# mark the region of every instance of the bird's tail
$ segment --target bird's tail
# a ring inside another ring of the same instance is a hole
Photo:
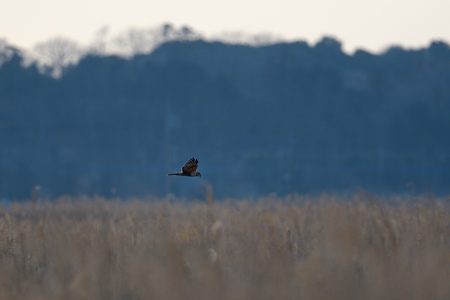
[[[181,173],[170,173],[167,175],[171,176],[175,175],[176,176],[181,176]]]

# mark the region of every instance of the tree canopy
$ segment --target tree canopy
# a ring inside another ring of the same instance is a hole
[[[419,190],[430,190],[437,193],[449,192],[450,148],[450,57],[449,45],[439,40],[422,49],[392,47],[378,55],[360,50],[351,55],[344,53],[338,40],[327,36],[313,46],[303,42],[281,42],[264,46],[240,45],[186,38],[169,40],[149,53],[139,53],[127,58],[93,52],[81,56],[78,62],[61,63],[60,75],[52,77],[36,64],[26,64],[21,51],[4,43],[0,47],[0,128],[2,139],[0,149],[0,197],[28,197],[33,185],[40,185],[49,195],[95,193],[110,195],[111,191],[126,196],[173,193],[182,195],[200,193],[204,182],[209,182],[219,197],[255,195],[272,192],[283,194],[294,192],[347,191],[358,187],[380,192],[402,192],[413,186]],[[199,159],[203,182],[179,182],[165,176],[193,156]],[[192,37],[192,32],[186,29],[185,34]]]

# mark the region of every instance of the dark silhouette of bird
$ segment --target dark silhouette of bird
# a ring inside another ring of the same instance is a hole
[[[197,172],[198,164],[198,160],[193,157],[188,162],[187,161],[183,167],[182,166],[181,172],[175,173],[169,173],[168,175],[182,176],[197,177],[201,177],[201,173],[199,172]]]

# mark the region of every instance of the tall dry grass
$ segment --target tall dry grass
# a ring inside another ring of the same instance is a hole
[[[342,199],[332,196],[310,198],[297,196],[283,198],[267,197],[255,201],[237,200],[224,201],[213,205],[200,202],[189,203],[164,199],[149,201],[121,201],[96,198],[63,198],[50,202],[12,204],[0,209],[0,299],[253,299],[450,299],[450,205],[445,199],[417,198],[412,200],[406,198],[390,199],[391,205],[362,194],[350,199]]]

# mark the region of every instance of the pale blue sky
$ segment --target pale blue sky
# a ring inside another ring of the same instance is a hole
[[[208,37],[215,36],[223,32],[240,31],[248,33],[271,33],[289,39],[299,39],[314,43],[324,35],[331,35],[342,41],[345,50],[352,51],[356,48],[362,48],[376,52],[380,51],[391,45],[399,45],[407,47],[420,47],[428,45],[431,40],[440,39],[448,42],[450,38],[450,0],[313,0],[305,1],[283,0],[272,1],[262,0],[255,1],[233,0],[222,1],[202,0],[165,0],[155,1],[133,0],[120,1],[114,0],[1,0],[0,21],[0,37],[17,46],[27,48],[56,36],[61,36],[73,39],[83,44],[89,43],[101,27],[108,26],[112,32],[119,32],[131,27],[148,28],[169,22],[177,26],[188,25]]]

